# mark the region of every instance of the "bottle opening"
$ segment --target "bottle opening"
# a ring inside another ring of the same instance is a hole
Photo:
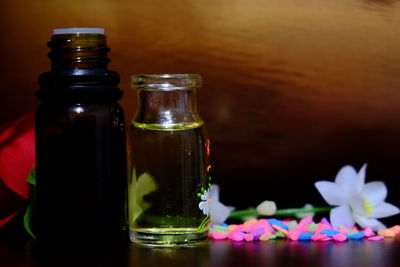
[[[94,68],[99,69],[106,69],[109,62],[107,55],[110,49],[107,47],[106,40],[106,35],[104,35],[104,29],[100,28],[61,28],[54,30],[54,34],[48,44],[48,45],[51,50],[48,55],[52,63],[52,70],[90,69]]]
[[[57,28],[59,29],[54,29],[53,32],[54,35],[63,34],[104,34],[104,32],[105,32],[103,28]]]
[[[167,91],[172,90],[181,90],[198,88],[202,86],[202,79],[201,75],[197,74],[140,74],[131,76],[131,88],[142,90],[163,90]]]

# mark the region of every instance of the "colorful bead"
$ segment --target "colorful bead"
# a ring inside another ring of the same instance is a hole
[[[351,228],[341,225],[337,230],[333,230],[329,223],[326,219],[318,223],[313,222],[311,217],[306,217],[298,222],[294,220],[287,220],[283,221],[275,219],[252,219],[247,221],[242,224],[234,225],[212,225],[209,232],[209,238],[217,240],[229,239],[237,242],[244,241],[251,242],[260,241],[265,242],[277,238],[285,238],[293,241],[300,240],[311,240],[317,242],[327,242],[329,241],[344,242],[348,240],[361,240],[378,241],[385,238],[394,237],[400,233],[400,225],[378,231],[378,235],[369,227],[362,229],[355,227]]]

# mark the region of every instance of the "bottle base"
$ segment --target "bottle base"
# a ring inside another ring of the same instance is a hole
[[[136,230],[131,229],[130,234],[130,238],[132,242],[140,245],[149,246],[167,247],[184,246],[196,246],[204,244],[208,237],[208,231],[199,232],[197,228],[141,228]]]

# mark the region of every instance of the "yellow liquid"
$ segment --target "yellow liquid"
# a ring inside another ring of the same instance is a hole
[[[132,179],[129,186],[130,202],[130,219],[131,239],[135,242],[154,245],[167,245],[182,244],[201,241],[207,237],[207,225],[203,225],[207,218],[199,208],[200,198],[198,194],[202,193],[202,189],[206,188],[208,183],[208,175],[207,168],[208,164],[207,145],[203,123],[199,122],[187,124],[182,123],[169,125],[146,124],[134,122],[130,132],[130,139],[132,154]]]

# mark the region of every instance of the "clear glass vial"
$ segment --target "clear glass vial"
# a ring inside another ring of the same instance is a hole
[[[201,196],[209,186],[209,142],[204,124],[198,113],[196,105],[196,91],[202,84],[201,75],[191,74],[155,74],[153,75],[132,75],[131,86],[137,89],[139,102],[136,114],[130,126],[129,137],[128,155],[130,159],[130,172],[131,176],[128,183],[129,205],[129,223],[132,241],[143,244],[164,246],[197,243],[207,238],[209,217],[202,212],[199,207]]]

